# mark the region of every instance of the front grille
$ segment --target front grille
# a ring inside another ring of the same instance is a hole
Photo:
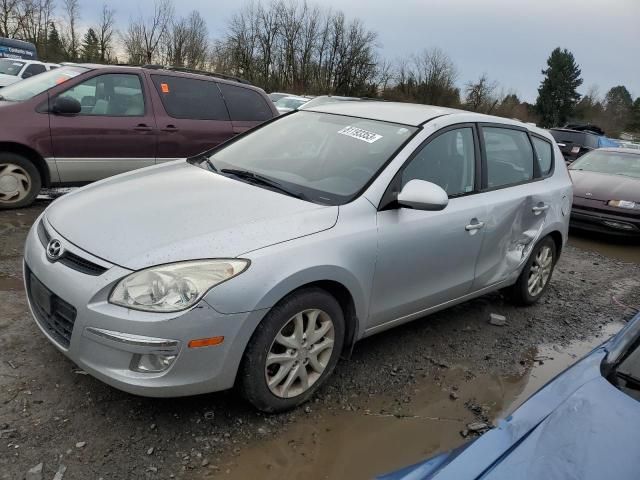
[[[65,348],[69,347],[77,311],[73,306],[56,295],[40,282],[27,267],[25,270],[26,278],[27,292],[36,319],[42,328],[61,345]],[[34,287],[40,290],[37,294],[33,291]]]
[[[64,265],[79,272],[89,275],[98,276],[105,272],[107,268],[101,266],[68,251],[65,251],[58,261]],[[44,226],[44,222],[42,219],[37,228],[38,237],[45,249],[46,249],[51,237]]]

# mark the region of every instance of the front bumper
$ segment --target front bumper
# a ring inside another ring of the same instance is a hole
[[[47,234],[60,240],[66,250],[79,257],[105,267],[104,274],[91,275],[73,268],[61,261],[52,262],[47,259],[43,243],[37,232],[38,219],[28,235],[25,247],[25,286],[31,312],[41,330],[54,346],[91,375],[116,388],[135,394],[154,397],[184,396],[223,390],[233,386],[242,355],[254,328],[267,310],[222,315],[204,301],[187,311],[168,314],[162,314],[136,311],[110,304],[107,300],[113,286],[131,271],[116,265],[112,265],[83,251],[64,239],[44,220]],[[46,322],[29,280],[32,276],[63,305],[65,313],[62,326],[55,324],[56,329]],[[132,368],[136,355],[148,355],[176,356],[166,370],[156,373],[136,371]],[[189,340],[223,335],[223,343],[210,347],[188,348]]]
[[[570,221],[570,226],[574,228],[620,236],[628,236],[635,237],[640,236],[640,219],[624,216],[611,214],[593,210],[581,209],[574,204],[571,214]]]

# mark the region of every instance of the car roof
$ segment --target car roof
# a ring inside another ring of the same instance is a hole
[[[603,136],[596,132],[588,130],[578,130],[566,128],[551,128],[548,130],[553,131],[568,132],[580,134],[585,134],[597,136]]]
[[[515,120],[451,108],[420,104],[367,100],[365,101],[343,101],[312,106],[304,105],[299,110],[343,115],[402,124],[410,126],[420,126],[435,118],[447,115],[459,114],[467,117],[471,116],[473,120],[466,121],[493,122],[524,127],[537,133],[542,133],[542,130],[531,125]]]
[[[106,64],[84,63],[63,63],[62,66],[79,66],[93,70],[98,69],[136,70],[144,70],[153,73],[172,76],[202,79],[209,79],[213,81],[239,86],[257,91],[260,93],[265,93],[262,89],[243,80],[230,77],[228,78],[224,75],[213,72],[204,72],[183,70],[179,69],[163,68],[160,66],[142,66],[122,65]]]
[[[631,148],[617,147],[609,147],[605,148],[600,148],[596,150],[600,151],[616,153],[621,153],[632,154],[640,156],[640,150]]]

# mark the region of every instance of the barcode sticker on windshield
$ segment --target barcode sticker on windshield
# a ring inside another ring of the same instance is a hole
[[[371,132],[352,126],[348,126],[338,131],[338,133],[344,135],[360,140],[364,141],[368,143],[373,143],[380,139],[384,136]]]

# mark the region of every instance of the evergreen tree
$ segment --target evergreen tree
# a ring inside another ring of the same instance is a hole
[[[538,90],[539,95],[536,104],[536,109],[540,117],[540,122],[542,126],[547,128],[561,126],[572,116],[575,106],[581,96],[576,89],[584,82],[580,77],[581,71],[574,58],[573,54],[565,49],[556,48],[551,54],[547,61],[548,68],[542,71],[544,78]]]
[[[627,126],[627,129],[635,133],[640,133],[640,97],[637,97],[633,105],[629,122]]]
[[[49,34],[47,42],[47,60],[51,62],[58,63],[66,60],[63,44],[58,31],[56,27],[55,23],[51,22],[50,27]]]
[[[93,28],[89,28],[83,38],[81,46],[81,55],[82,61],[91,63],[100,62],[100,46],[98,38]]]

